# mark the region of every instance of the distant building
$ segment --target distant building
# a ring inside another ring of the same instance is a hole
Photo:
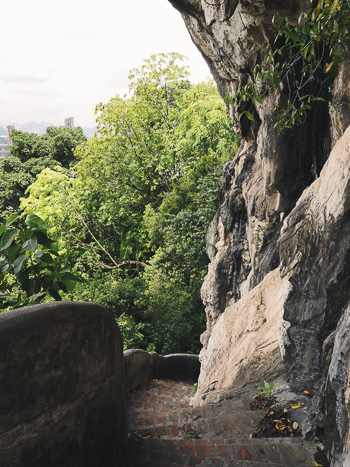
[[[15,124],[7,126],[7,135],[0,135],[0,158],[2,158],[10,155],[10,146],[12,145],[11,134],[14,129],[15,129]]]
[[[64,119],[64,127],[70,129],[74,130],[74,117],[69,117]]]
[[[13,143],[11,139],[11,134],[14,129],[15,131],[15,125],[13,124],[8,126],[7,125],[8,137],[8,143],[10,147]]]

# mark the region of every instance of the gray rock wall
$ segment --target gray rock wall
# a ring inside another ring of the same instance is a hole
[[[0,467],[70,467],[123,466],[122,460],[126,431],[123,355],[121,335],[112,315],[100,305],[88,303],[55,302],[16,310],[0,315]]]
[[[338,73],[321,91],[324,102],[317,103],[303,125],[280,134],[274,129],[275,117],[272,110],[286,100],[282,85],[267,92],[254,110],[254,123],[238,116],[245,108],[242,102],[229,107],[233,127],[243,138],[239,153],[224,168],[225,201],[216,214],[207,233],[207,247],[210,263],[202,289],[202,297],[206,306],[207,329],[201,338],[203,349],[200,355],[202,367],[196,399],[197,405],[229,396],[242,390],[250,391],[254,381],[272,377],[296,391],[307,389],[315,392],[309,423],[310,431],[327,433],[327,455],[338,465],[347,457],[349,424],[345,409],[350,382],[346,376],[337,381],[338,357],[333,355],[333,346],[344,315],[349,298],[349,238],[349,168],[350,110],[350,59],[345,54]],[[251,80],[255,66],[273,46],[276,30],[271,18],[277,13],[296,18],[300,11],[309,7],[307,0],[283,1],[239,0],[168,0],[180,13],[194,42],[207,62],[223,97]],[[349,360],[348,353],[341,357],[343,368]]]

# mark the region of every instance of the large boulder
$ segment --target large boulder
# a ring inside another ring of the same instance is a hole
[[[90,303],[55,302],[16,310],[0,314],[0,429],[1,467],[98,466],[121,466],[126,432],[126,421],[124,387],[124,372],[121,334],[112,316],[103,306]]]
[[[284,345],[284,338],[289,324],[283,320],[283,305],[288,286],[288,281],[282,281],[278,268],[268,274],[263,281],[240,300],[236,302],[232,299],[225,311],[218,319],[201,353],[202,368],[199,380],[198,389],[194,399],[194,405],[201,405],[215,402],[235,394],[243,388],[247,392],[252,387],[256,388],[263,380],[274,381],[286,376],[281,349]]]

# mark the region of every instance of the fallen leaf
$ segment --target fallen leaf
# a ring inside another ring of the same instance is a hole
[[[310,392],[306,390],[305,390],[303,392],[304,394],[308,394],[309,396]]]
[[[253,436],[253,434],[250,434],[249,437],[250,440]]]
[[[287,425],[284,423],[278,423],[280,424],[276,424],[276,429],[280,431],[284,430],[285,429]]]
[[[294,422],[293,424],[293,428],[295,431],[298,427],[299,426],[297,422]]]
[[[289,411],[286,409],[284,409],[284,413],[288,413]]]
[[[297,403],[293,404],[291,406],[292,409],[296,409],[301,407],[301,404]]]
[[[333,66],[334,62],[333,61],[329,64],[328,65],[326,69],[326,72],[328,72],[331,68]]]
[[[323,465],[316,462],[312,462],[310,463],[316,467],[323,467]]]

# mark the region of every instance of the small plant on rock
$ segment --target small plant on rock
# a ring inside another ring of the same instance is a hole
[[[254,407],[251,408],[257,409],[262,408],[269,407],[273,404],[275,400],[273,394],[272,396],[273,389],[279,384],[277,383],[273,383],[271,384],[265,381],[264,382],[264,386],[260,386],[257,388],[261,391],[253,397],[253,399],[257,399],[257,404],[253,402]]]

